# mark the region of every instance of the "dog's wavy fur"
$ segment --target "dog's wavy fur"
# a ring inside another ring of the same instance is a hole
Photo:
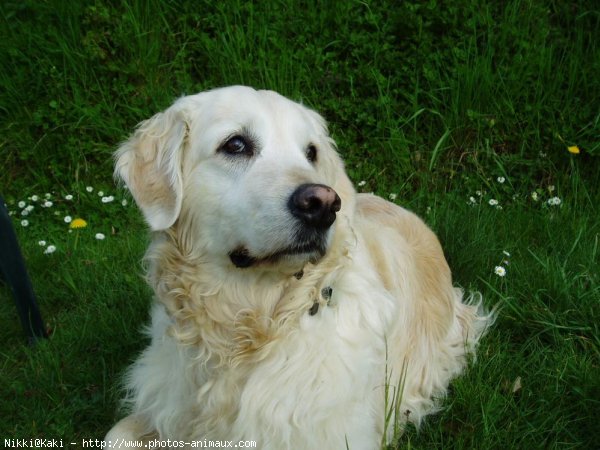
[[[275,93],[236,86],[180,98],[172,107],[142,123],[116,154],[116,176],[127,185],[152,230],[152,242],[146,256],[147,280],[155,293],[149,345],[126,374],[127,399],[130,414],[112,428],[105,440],[153,438],[177,440],[255,440],[261,449],[376,449],[408,420],[418,425],[426,414],[435,411],[452,378],[460,374],[493,317],[483,311],[480,295],[473,295],[463,302],[463,291],[452,286],[451,274],[437,238],[417,216],[376,196],[355,193],[322,118],[316,113]],[[302,183],[317,183],[333,187],[343,203],[329,232],[327,251],[321,258],[302,254],[260,261],[248,268],[236,267],[227,255],[241,244],[260,257],[294,239],[285,200]],[[254,156],[227,156],[218,151],[221,140],[241,132],[250,134],[257,148]],[[306,159],[304,149],[310,142],[319,150],[315,163]],[[387,409],[395,400],[397,416],[386,419]]]

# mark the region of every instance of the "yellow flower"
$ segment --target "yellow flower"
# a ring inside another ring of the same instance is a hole
[[[570,146],[567,148],[570,153],[575,154],[579,154],[580,152],[580,150],[578,146]]]
[[[87,226],[87,222],[84,220],[80,218],[77,218],[72,220],[69,226],[72,229],[76,229],[83,228]]]

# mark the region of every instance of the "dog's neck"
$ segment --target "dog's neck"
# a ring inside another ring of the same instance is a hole
[[[280,337],[294,328],[302,314],[316,313],[315,304],[325,305],[329,300],[331,283],[347,251],[344,246],[334,246],[336,254],[329,254],[316,264],[307,263],[302,270],[291,274],[272,271],[248,269],[224,270],[201,255],[194,257],[191,251],[186,252],[178,238],[176,230],[172,229],[155,236],[146,257],[149,264],[149,283],[173,320],[172,335],[182,344],[198,349],[200,357],[215,364],[237,364],[241,362],[260,361],[268,352],[268,348]],[[345,239],[342,233],[334,239]]]

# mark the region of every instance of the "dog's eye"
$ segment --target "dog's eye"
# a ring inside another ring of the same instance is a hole
[[[221,145],[219,151],[226,153],[230,155],[252,155],[253,151],[252,143],[242,136],[237,135],[230,138]]]
[[[307,159],[311,162],[316,162],[317,156],[317,149],[315,145],[314,144],[310,144],[307,149],[306,151],[306,155]]]

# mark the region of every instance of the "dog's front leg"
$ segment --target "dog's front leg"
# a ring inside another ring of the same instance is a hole
[[[158,433],[150,428],[144,418],[138,415],[130,415],[121,420],[111,428],[104,439],[105,448],[148,448],[147,444],[154,439],[158,439]]]

